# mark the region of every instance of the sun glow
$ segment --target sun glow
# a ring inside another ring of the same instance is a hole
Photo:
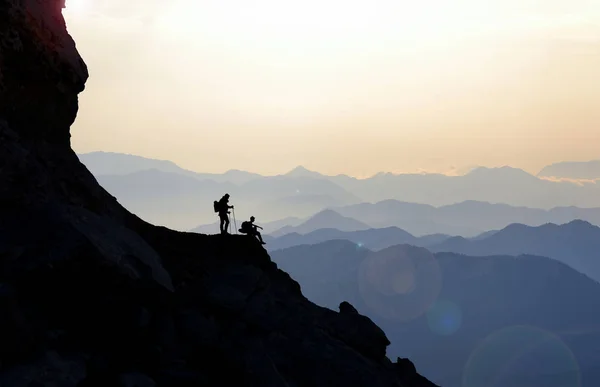
[[[260,0],[249,1],[235,0],[205,1],[178,0],[165,7],[157,18],[152,43],[155,50],[168,53],[175,78],[180,77],[180,82],[189,84],[192,71],[182,71],[186,63],[202,64],[204,72],[228,72],[227,78],[202,80],[202,89],[212,89],[212,100],[221,98],[243,115],[255,117],[261,115],[306,124],[306,117],[343,116],[348,106],[359,105],[377,117],[384,117],[386,106],[393,110],[400,105],[408,109],[422,98],[419,94],[424,82],[431,82],[439,71],[433,64],[444,58],[448,49],[457,47],[498,28],[500,19],[489,5],[482,5],[478,0],[433,0],[422,2],[399,0]],[[395,89],[405,89],[418,82],[417,92],[391,96],[393,84],[402,84]],[[430,69],[427,79],[416,80],[415,74],[426,74],[425,66]],[[467,59],[459,59],[450,66],[460,67]],[[365,101],[365,95],[382,97]]]
[[[109,149],[159,156],[202,169],[219,159],[230,168],[245,167],[266,173],[278,173],[272,158],[294,161],[330,173],[373,174],[381,170],[416,170],[441,171],[473,165],[521,162],[534,172],[556,158],[597,157],[598,110],[593,102],[598,100],[600,23],[600,6],[597,0],[424,0],[126,0],[66,0],[65,19],[91,74],[74,131],[74,144],[82,151]],[[231,153],[212,146],[214,142],[231,144]],[[247,158],[248,144],[263,156]]]
[[[349,41],[375,35],[390,35],[397,39],[415,40],[420,43],[433,40],[444,40],[490,27],[490,18],[494,14],[477,0],[462,0],[451,2],[441,0],[424,2],[393,0],[306,0],[301,2],[276,0],[258,0],[249,2],[241,0],[226,0],[206,2],[191,0],[183,0],[163,15],[162,20],[164,26],[170,30],[185,33],[197,33],[208,31],[215,33],[240,34],[248,39],[255,38],[266,38],[293,39],[297,41],[343,39]]]
[[[433,47],[444,47],[467,40],[503,36],[520,36],[525,32],[543,31],[550,27],[580,25],[582,16],[572,15],[569,11],[551,12],[539,6],[522,6],[517,0],[493,1],[467,0],[431,0],[425,1],[403,0],[306,0],[302,1],[282,0],[204,0],[180,0],[172,2],[159,18],[163,29],[179,36],[196,36],[200,40],[209,37],[213,43],[217,39],[223,44],[241,46],[248,49],[266,46],[283,45],[287,48],[303,50],[316,47],[327,50],[338,50],[378,41],[381,46],[397,48],[400,44],[420,51]],[[586,15],[587,21],[591,22],[593,14],[597,14],[600,7],[588,5]]]
[[[76,15],[80,15],[86,13],[90,8],[90,2],[94,0],[66,0],[65,9],[66,14]]]

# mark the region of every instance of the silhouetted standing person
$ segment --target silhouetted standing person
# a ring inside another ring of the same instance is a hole
[[[243,222],[239,231],[246,234],[257,237],[261,244],[266,244],[263,240],[261,234],[257,229],[259,228],[261,229],[263,228],[259,226],[254,224],[255,218],[254,216],[251,216],[250,221],[245,221]]]
[[[235,208],[233,205],[229,205],[229,200],[230,194],[225,194],[217,203],[218,208],[218,212],[220,220],[220,230],[221,234],[227,234],[230,221],[228,215],[230,214],[229,209]]]

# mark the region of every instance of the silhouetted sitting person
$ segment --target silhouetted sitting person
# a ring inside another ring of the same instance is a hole
[[[261,235],[259,231],[257,230],[258,228],[262,229],[263,228],[259,226],[254,224],[255,218],[254,216],[251,216],[250,221],[244,221],[241,226],[242,227],[238,230],[242,233],[257,237],[261,244],[266,244],[263,240]]]
[[[233,210],[234,206],[228,204],[230,195],[226,193],[219,201],[214,201],[214,210],[218,213],[220,220],[220,230],[221,234],[227,234],[230,221],[229,220],[230,208]]]

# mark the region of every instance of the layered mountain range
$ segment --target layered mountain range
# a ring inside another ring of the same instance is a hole
[[[329,176],[299,167],[285,174],[273,176],[265,176],[238,170],[221,173],[199,173],[181,168],[171,162],[144,158],[139,156],[99,152],[78,155],[81,160],[97,178],[99,182],[129,210],[156,223],[184,230],[189,230],[215,221],[211,203],[226,192],[230,193],[239,218],[249,218],[252,214],[263,222],[278,221],[289,217],[307,219],[325,209],[331,209],[343,215],[375,227],[398,226],[418,236],[439,233],[469,237],[491,229],[499,229],[511,223],[520,223],[536,226],[549,222],[560,223],[581,219],[600,225],[600,210],[590,207],[600,207],[600,186],[598,181],[551,181],[541,176],[535,176],[516,168],[477,168],[463,176],[448,176],[436,174],[391,174],[381,173],[366,179],[359,179],[343,175]]]
[[[556,260],[532,255],[495,255],[476,257],[453,253],[432,253],[426,249],[407,245],[396,245],[374,252],[346,240],[331,240],[317,244],[296,246],[271,252],[274,261],[297,279],[307,297],[322,306],[333,307],[342,299],[347,300],[364,312],[385,330],[393,343],[390,349],[390,356],[407,356],[436,383],[446,387],[475,387],[486,386],[537,387],[596,386],[600,380],[598,347],[600,343],[600,283]]]
[[[311,245],[332,240],[347,240],[358,246],[377,251],[399,244],[407,244],[424,247],[434,252],[450,252],[474,256],[507,255],[517,256],[528,254],[549,257],[562,262],[597,281],[600,281],[600,264],[598,259],[600,248],[600,228],[580,219],[563,224],[550,223],[535,227],[521,224],[512,224],[500,230],[492,230],[471,238],[457,237],[441,234],[435,234],[417,237],[397,227],[376,228],[354,231],[343,231],[332,228],[323,228],[304,234],[294,232],[277,237],[266,236],[267,248],[271,251],[301,245]]]

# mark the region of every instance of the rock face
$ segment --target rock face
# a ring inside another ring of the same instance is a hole
[[[67,30],[61,13],[65,0],[1,0],[0,7],[0,386],[234,386],[434,386],[404,364],[391,363],[384,355],[389,342],[382,331],[348,304],[338,313],[312,304],[301,293],[299,285],[272,262],[264,249],[251,238],[214,236],[176,232],[148,224],[125,210],[102,188],[71,151],[69,129],[77,114],[79,95],[89,74]]]

